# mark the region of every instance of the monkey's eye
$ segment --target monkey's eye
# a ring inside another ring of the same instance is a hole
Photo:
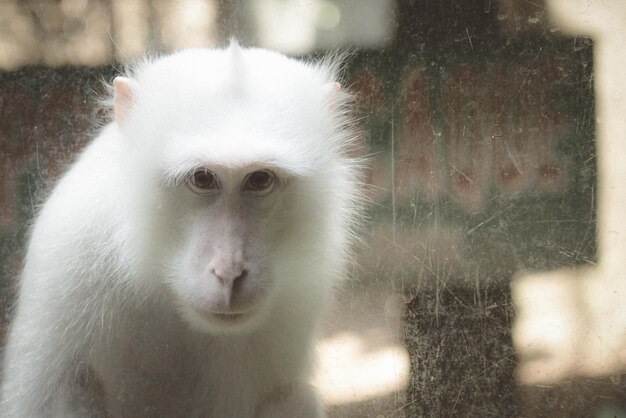
[[[200,194],[209,194],[214,193],[219,190],[220,186],[217,176],[211,171],[207,169],[200,169],[191,174],[187,181],[188,185],[193,192]]]
[[[276,180],[275,174],[268,170],[260,170],[249,173],[244,182],[243,187],[244,191],[251,192],[257,195],[263,196],[269,193],[273,190]]]

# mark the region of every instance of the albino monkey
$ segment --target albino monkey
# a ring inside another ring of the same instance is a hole
[[[303,63],[272,52],[241,48],[235,43],[225,50],[189,50],[140,64],[128,76],[115,78],[113,101],[115,119],[84,151],[48,198],[34,225],[21,280],[17,305],[5,352],[0,408],[2,417],[70,417],[77,416],[140,417],[321,417],[325,415],[318,396],[308,384],[315,326],[335,283],[343,276],[360,201],[359,162],[350,150],[355,141],[346,110],[348,97],[335,81],[336,66],[331,60],[318,64]]]

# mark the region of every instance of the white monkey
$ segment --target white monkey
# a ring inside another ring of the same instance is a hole
[[[346,109],[349,96],[339,89],[332,60],[313,65],[260,49],[243,49],[234,42],[226,50],[188,50],[143,63],[113,82],[114,122],[105,127],[62,178],[40,212],[32,230],[15,313],[5,351],[0,409],[2,417],[142,416],[159,417],[321,417],[325,415],[316,393],[308,384],[315,325],[335,283],[343,276],[360,202],[359,162],[350,151],[355,141]],[[84,376],[95,376],[101,391],[87,391]]]

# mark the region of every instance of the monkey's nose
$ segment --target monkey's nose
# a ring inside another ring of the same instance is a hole
[[[219,284],[223,287],[230,289],[232,293],[237,293],[242,283],[246,278],[248,274],[248,270],[242,266],[230,266],[227,268],[223,268],[215,267],[211,269],[212,274],[215,276]]]

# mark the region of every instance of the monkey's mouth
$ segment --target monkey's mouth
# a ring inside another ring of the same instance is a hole
[[[240,312],[215,312],[196,309],[195,311],[201,316],[206,319],[212,322],[217,322],[221,324],[235,324],[240,323],[246,321],[254,313],[250,311]]]
[[[216,319],[220,321],[229,322],[235,322],[241,320],[246,316],[245,313],[212,313],[211,316]]]

